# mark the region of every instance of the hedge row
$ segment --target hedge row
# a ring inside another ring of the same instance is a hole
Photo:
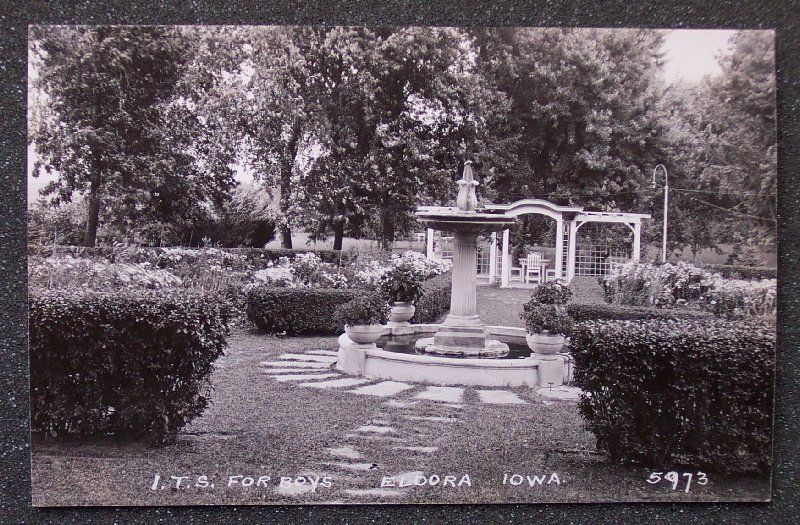
[[[679,464],[732,472],[767,472],[770,465],[775,347],[774,327],[761,324],[703,319],[699,320],[599,321],[579,324],[573,332],[571,342],[576,384],[584,391],[579,408],[597,439],[599,449],[607,453],[612,460],[638,462],[653,468]]]
[[[673,309],[616,305],[601,303],[568,303],[567,312],[576,322],[598,320],[635,320],[668,319],[676,320],[683,319],[709,318],[713,316],[711,312],[692,309]]]
[[[777,279],[777,268],[771,267],[758,267],[729,265],[703,265],[702,267],[707,269],[715,273],[718,273],[725,277],[750,280],[773,279]]]
[[[110,435],[133,439],[144,438],[153,443],[163,442],[206,409],[210,390],[209,378],[215,360],[223,353],[228,333],[228,310],[217,297],[182,293],[159,294],[155,292],[95,292],[62,290],[45,292],[33,290],[29,298],[29,323],[32,429],[56,435]]]
[[[372,291],[364,289],[296,288],[261,286],[248,289],[246,297],[246,311],[248,319],[261,331],[272,334],[297,335],[333,335],[341,333],[341,327],[337,326],[333,318],[333,312],[336,307]],[[437,320],[450,308],[451,275],[447,273],[428,280],[424,283],[422,297],[415,303],[416,311],[412,323],[429,323]]]
[[[416,309],[415,314],[411,321],[413,323],[432,323],[440,319],[442,315],[450,310],[451,292],[451,286],[452,274],[449,272],[429,279],[424,283],[422,297],[415,303]]]
[[[246,298],[246,311],[248,319],[261,331],[272,334],[299,335],[332,335],[341,333],[341,329],[334,323],[333,314],[336,307],[366,293],[364,289],[302,288],[261,286],[249,289]]]

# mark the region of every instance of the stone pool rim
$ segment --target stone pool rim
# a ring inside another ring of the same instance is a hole
[[[407,354],[383,350],[372,344],[356,344],[345,333],[338,338],[339,348],[336,369],[347,374],[379,379],[414,382],[446,386],[462,385],[500,387],[527,386],[531,388],[550,385],[561,385],[567,379],[565,363],[567,359],[564,355],[546,356],[533,355],[529,357],[516,359],[496,359],[440,356],[427,354]],[[412,324],[400,327],[386,327],[384,335],[423,335],[433,333],[439,328],[438,324]],[[522,328],[503,326],[486,326],[488,335],[517,341],[525,345],[526,330]]]

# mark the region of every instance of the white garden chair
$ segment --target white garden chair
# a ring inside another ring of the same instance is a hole
[[[529,283],[532,282],[531,278],[535,277],[535,282],[540,283],[542,282],[542,254],[538,252],[530,252],[527,257],[525,273],[525,282]]]

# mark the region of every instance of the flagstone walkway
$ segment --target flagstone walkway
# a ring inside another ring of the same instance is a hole
[[[431,475],[419,470],[383,472],[384,463],[390,458],[395,465],[399,458],[410,467],[415,466],[420,458],[430,458],[439,451],[439,446],[430,446],[431,441],[447,429],[460,424],[464,406],[470,404],[506,405],[510,411],[534,401],[551,404],[533,390],[525,394],[506,389],[495,389],[447,386],[435,386],[406,382],[349,376],[335,369],[336,351],[312,350],[304,353],[284,353],[273,360],[260,363],[269,379],[302,388],[322,390],[328,389],[360,396],[371,396],[383,399],[378,412],[365,416],[361,424],[347,430],[342,437],[342,442],[333,444],[325,450],[330,459],[319,462],[309,475],[327,476],[333,481],[331,498],[343,497],[369,502],[402,500],[424,480],[430,483]],[[280,494],[287,496],[307,494],[307,490],[300,488],[289,491],[283,488]],[[368,449],[372,452],[369,458],[364,449]]]

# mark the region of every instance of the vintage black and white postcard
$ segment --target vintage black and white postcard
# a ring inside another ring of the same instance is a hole
[[[770,500],[776,331],[776,92],[774,32],[757,30],[279,26],[33,26],[28,34],[28,249],[32,499],[35,506],[764,501]]]

